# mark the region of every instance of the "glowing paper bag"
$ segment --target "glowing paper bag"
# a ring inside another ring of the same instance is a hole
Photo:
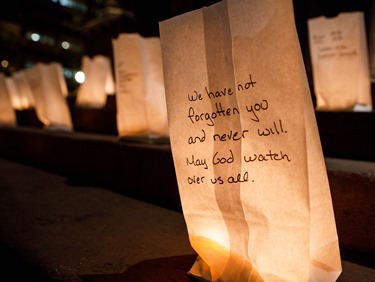
[[[23,110],[35,107],[35,102],[31,88],[25,74],[24,70],[20,70],[16,72],[11,76],[6,78],[6,84],[13,108],[17,110]]]
[[[188,273],[204,281],[335,281],[341,272],[341,266],[335,222],[327,176],[305,70],[295,27],[292,1],[228,0],[160,22],[160,31],[171,145],[182,206],[191,244],[198,254],[197,260]]]
[[[63,94],[63,89],[61,86],[61,79],[56,67],[53,65],[59,63],[51,63],[47,64],[39,63],[31,68],[25,70],[25,73],[31,87],[34,96],[36,113],[40,121],[44,124],[47,129],[59,129],[69,131],[73,130],[73,127],[70,112],[67,102]]]
[[[351,110],[362,109],[372,111],[371,88],[371,84],[369,68],[369,60],[363,12],[349,12],[342,13],[333,18],[327,18],[323,16],[309,19],[308,24],[310,50],[312,65],[314,90],[317,102],[316,106],[317,110]]]
[[[82,57],[82,70],[85,75],[85,81],[79,86],[75,103],[75,105],[83,107],[98,108],[102,108],[106,105],[107,99],[107,95],[114,95],[114,81],[112,71],[111,63],[109,58],[101,55],[97,55],[92,58],[85,56]]]
[[[371,10],[369,18],[370,18],[369,25],[369,33],[368,31],[369,37],[369,50],[370,66],[370,70],[371,82],[375,84],[375,1],[371,1]]]
[[[113,39],[113,46],[115,66],[116,90],[117,116],[117,123],[118,131],[120,136],[164,136],[168,135],[168,126],[163,75],[160,45],[160,39],[155,37],[143,37],[136,33],[129,34],[120,34],[117,39]]]
[[[14,109],[19,110],[27,109],[29,106],[28,102],[25,96],[20,93],[19,91],[14,78],[13,76],[9,76],[11,77],[6,77],[5,80],[7,88],[12,105]]]
[[[149,129],[150,135],[161,136],[169,136],[166,104],[163,71],[161,52],[160,37],[149,37],[145,39],[144,37],[142,62],[145,76],[145,91],[146,111],[148,118]]]
[[[0,124],[3,125],[9,125],[13,126],[17,123],[16,119],[16,115],[10,99],[9,93],[6,85],[6,81],[4,75],[0,73]]]
[[[59,79],[59,82],[63,97],[67,98],[69,94],[68,88],[67,85],[64,74],[64,70],[61,64],[57,63],[52,63],[51,66],[53,69],[54,67],[56,71]]]
[[[17,88],[17,92],[22,101],[23,107],[21,108],[26,109],[31,108],[35,108],[35,101],[31,87],[28,81],[24,70],[20,70],[20,71],[15,72],[12,77],[14,81],[16,88]]]

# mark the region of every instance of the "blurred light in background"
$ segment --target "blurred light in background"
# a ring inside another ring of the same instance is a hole
[[[75,80],[79,83],[83,83],[85,80],[85,74],[81,71],[77,71],[79,72],[76,72],[75,76]]]
[[[40,35],[36,33],[32,33],[30,36],[31,40],[35,42],[39,41],[40,39]]]
[[[1,65],[3,68],[7,68],[9,66],[9,62],[7,60],[3,60],[1,61]]]
[[[64,41],[61,43],[61,47],[66,50],[70,48],[70,43],[66,41]]]

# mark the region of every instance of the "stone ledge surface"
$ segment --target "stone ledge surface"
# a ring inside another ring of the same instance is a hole
[[[190,268],[195,253],[189,244],[185,222],[181,213],[116,193],[109,189],[81,183],[72,183],[69,178],[42,169],[6,159],[0,158],[0,246],[0,250],[7,248],[7,252],[1,252],[3,277],[11,277],[12,281],[66,282],[115,281],[186,281],[179,278],[190,280],[185,274]],[[338,282],[351,282],[355,281],[368,282],[375,281],[375,269],[345,260],[342,261],[343,271]]]

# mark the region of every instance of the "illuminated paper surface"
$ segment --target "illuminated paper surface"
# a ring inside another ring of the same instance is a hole
[[[13,108],[17,110],[22,110],[36,107],[35,106],[35,102],[31,88],[23,70],[15,72],[12,76],[6,78],[6,84]]]
[[[143,63],[145,86],[145,95],[146,111],[148,118],[149,135],[162,136],[169,136],[166,104],[163,71],[161,52],[160,37],[150,37],[148,38],[144,38],[143,47],[142,63]]]
[[[314,90],[317,102],[316,108],[319,110],[354,110],[358,107],[367,106],[368,110],[372,111],[371,84],[369,69],[369,60],[363,12],[348,12],[342,13],[333,18],[327,18],[323,16],[314,18],[308,20],[309,39],[313,76]]]
[[[22,108],[24,109],[33,108],[35,107],[35,101],[31,87],[28,81],[24,70],[21,70],[16,72],[12,75],[17,91],[18,95],[21,97],[23,106]]]
[[[28,108],[28,102],[23,95],[20,94],[22,93],[19,93],[17,86],[13,77],[11,75],[10,77],[6,77],[5,80],[7,88],[11,101],[13,108],[17,110],[22,110]]]
[[[168,136],[168,126],[164,84],[160,45],[160,39],[156,37],[143,37],[135,32],[129,34],[120,34],[117,38],[113,40],[113,46],[115,66],[117,117],[117,123],[118,131],[120,136]]]
[[[62,95],[66,98],[67,98],[69,94],[67,84],[65,79],[64,72],[62,65],[59,63],[53,63],[52,62],[51,67],[56,69],[57,74],[59,78],[59,82],[62,93]]]
[[[3,74],[0,74],[0,124],[3,125],[9,125],[14,126],[17,124],[16,115],[13,107],[11,101],[7,87],[5,77]]]
[[[46,64],[42,63],[38,63],[31,68],[25,70],[25,73],[33,94],[35,101],[35,107],[38,118],[48,129],[60,129],[69,131],[73,130],[73,127],[70,112],[67,102],[63,94],[63,89],[61,86],[61,80],[57,68],[54,64],[59,64],[57,63],[52,63]]]
[[[198,253],[198,257],[189,274],[205,281],[335,281],[341,272],[341,266],[337,235],[328,180],[305,70],[295,27],[292,1],[248,1],[228,0],[160,22],[160,32],[171,145],[182,206],[191,244]]]
[[[371,11],[369,14],[370,21],[369,24],[369,33],[368,31],[369,39],[369,52],[370,64],[370,68],[371,82],[375,84],[375,1],[371,1]]]
[[[82,70],[85,75],[85,81],[79,86],[75,103],[78,106],[94,108],[102,108],[106,105],[107,99],[107,95],[114,95],[114,81],[112,71],[111,62],[109,58],[101,55],[97,55],[92,58],[85,56],[82,57]]]

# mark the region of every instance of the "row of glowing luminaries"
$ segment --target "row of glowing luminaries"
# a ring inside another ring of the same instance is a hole
[[[86,79],[78,87],[75,99],[75,107],[103,108],[106,104],[108,95],[116,95],[117,113],[117,127],[120,135],[168,135],[167,115],[160,44],[160,39],[156,37],[152,38],[145,38],[137,34],[121,34],[118,38],[113,40],[114,54],[114,69],[117,76],[115,81],[110,58],[103,55],[97,55],[92,57],[82,56],[81,69]],[[50,63],[37,63],[33,67],[21,70],[7,77],[0,74],[0,108],[5,109],[0,112],[0,124],[16,124],[15,110],[35,109],[38,119],[48,128],[58,127],[63,129],[72,130],[72,121],[67,101],[68,91],[61,64],[56,62]]]

